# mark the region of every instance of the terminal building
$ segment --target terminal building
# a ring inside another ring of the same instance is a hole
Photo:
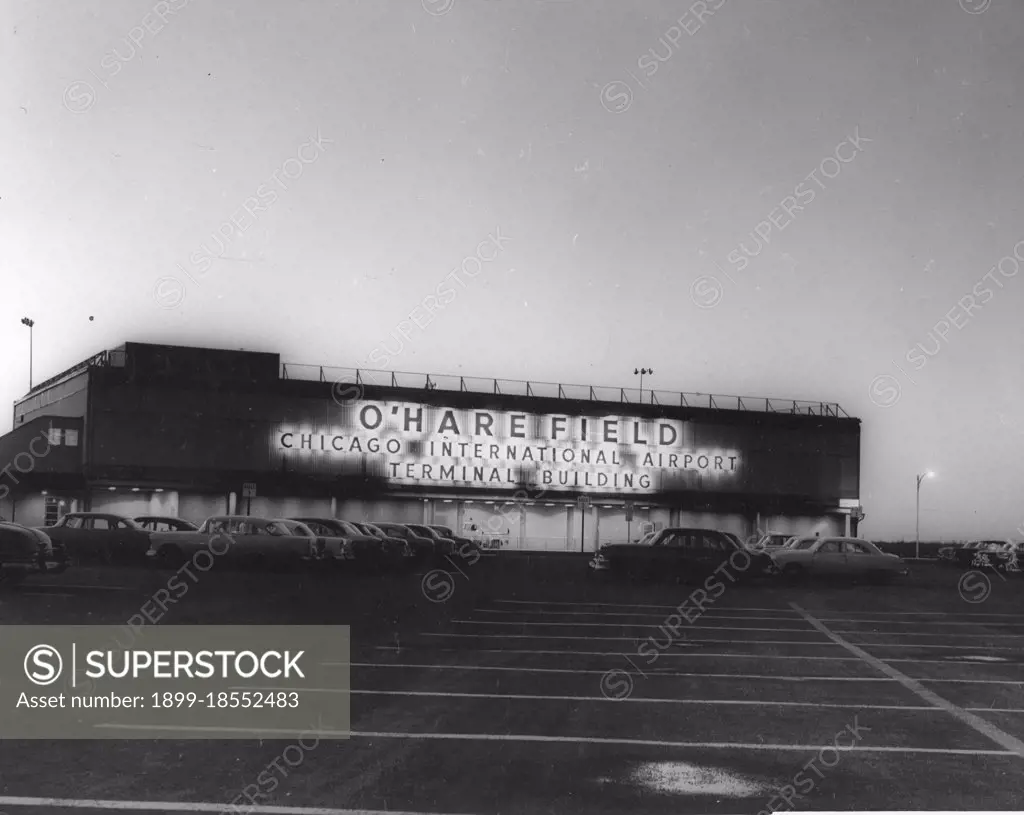
[[[638,538],[642,532],[667,526],[709,526],[746,537],[757,532],[856,534],[859,519],[860,421],[830,403],[468,378],[282,364],[277,354],[133,343],[94,356],[36,386],[14,405],[13,430],[0,438],[0,515],[28,526],[51,523],[68,511],[110,512],[128,516],[171,515],[199,522],[214,514],[250,514],[264,517],[331,516],[349,519],[443,524],[467,533],[486,528],[509,549],[593,551],[598,544]]]

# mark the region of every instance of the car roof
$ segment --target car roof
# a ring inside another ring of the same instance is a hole
[[[135,516],[133,520],[140,521],[145,521],[149,520],[158,521],[173,521],[178,522],[191,523],[191,521],[173,516],[146,515]]]

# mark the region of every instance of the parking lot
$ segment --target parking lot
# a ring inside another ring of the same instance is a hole
[[[347,741],[319,740],[295,762],[280,762],[288,741],[1,742],[0,809],[9,813],[65,810],[72,806],[168,811],[263,807],[430,813],[755,813],[770,809],[1013,809],[1024,777],[1024,622],[1019,614],[1023,584],[993,577],[986,597],[965,599],[960,573],[920,564],[908,580],[892,585],[735,585],[678,624],[692,586],[590,580],[583,558],[501,557],[442,573],[378,576],[209,572],[159,623],[327,623],[352,625],[352,733]],[[0,597],[0,622],[123,624],[167,579],[158,572],[82,570],[8,589]]]

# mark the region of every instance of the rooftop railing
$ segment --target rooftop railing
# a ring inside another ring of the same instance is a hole
[[[836,403],[761,397],[737,396],[631,388],[447,375],[295,364],[282,364],[281,376],[285,379],[312,380],[413,389],[502,394],[579,400],[690,407],[759,412],[784,413],[849,418],[848,414]]]

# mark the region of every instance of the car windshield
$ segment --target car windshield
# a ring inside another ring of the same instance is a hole
[[[281,534],[298,535],[306,537],[316,537],[310,528],[301,522],[290,520],[278,520],[267,524],[267,532],[270,534]]]
[[[442,535],[446,537],[452,537],[454,534],[453,529],[443,526],[436,525],[431,528],[438,532]]]
[[[813,548],[818,543],[818,539],[802,539],[794,542],[789,548],[803,550],[807,550]]]
[[[436,538],[440,537],[439,533],[432,529],[421,525],[408,525],[408,528],[421,537]]]

